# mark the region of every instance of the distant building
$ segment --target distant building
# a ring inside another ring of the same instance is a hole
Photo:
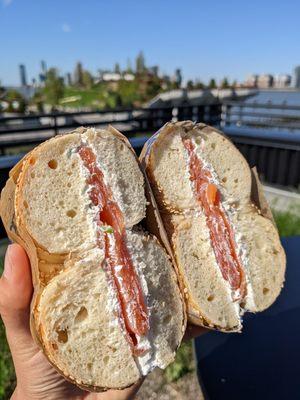
[[[19,66],[20,78],[20,82],[22,87],[23,87],[27,86],[27,82],[26,71],[25,65],[21,64]]]
[[[274,87],[277,88],[285,88],[290,86],[291,84],[291,75],[285,74],[282,74],[275,76],[274,83]]]
[[[273,86],[273,83],[274,79],[272,75],[268,74],[263,74],[258,76],[257,85],[258,88],[269,88]]]
[[[41,62],[41,73],[39,73],[39,81],[41,85],[45,85],[44,84],[46,80],[47,68],[46,63],[43,59]]]
[[[135,77],[133,74],[129,73],[121,74],[122,73],[108,72],[103,72],[101,78],[102,81],[107,82],[117,82],[121,80],[132,81],[136,78]]]
[[[175,81],[177,85],[178,88],[180,88],[182,84],[182,76],[181,69],[177,68],[175,71]]]
[[[156,77],[158,77],[159,73],[159,66],[153,66],[146,69],[149,71],[147,72],[155,76]]]
[[[294,85],[292,85],[296,88],[300,89],[300,66],[297,66],[294,70]]]
[[[132,74],[130,73],[126,73],[123,75],[123,79],[126,81],[133,81],[135,78],[136,77]]]
[[[72,86],[72,77],[71,73],[68,72],[66,75],[66,83],[68,86]]]
[[[122,77],[120,73],[110,72],[106,72],[102,74],[102,80],[106,82],[114,82],[118,81],[122,79]]]
[[[47,66],[45,61],[43,59],[41,62],[41,70],[44,75],[46,74],[47,70]]]
[[[253,74],[249,76],[248,76],[245,82],[245,86],[249,87],[253,87],[253,88],[257,87],[258,75]]]

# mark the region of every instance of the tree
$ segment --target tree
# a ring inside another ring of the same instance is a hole
[[[192,80],[188,80],[187,83],[187,84],[186,86],[188,90],[190,90],[194,89],[194,84]]]
[[[197,89],[204,89],[205,87],[204,83],[199,80],[196,80],[194,84],[194,88]]]
[[[93,77],[89,71],[85,70],[84,70],[82,74],[82,86],[83,86],[88,89],[91,89],[94,83],[94,81]]]
[[[75,67],[74,74],[74,84],[77,86],[83,86],[83,68],[81,62],[78,62]]]
[[[136,72],[139,73],[143,73],[145,70],[145,60],[142,50],[138,55],[136,59]]]
[[[60,99],[63,97],[64,93],[64,84],[63,80],[60,76],[59,78],[58,72],[56,68],[51,68],[46,72],[46,77],[45,86],[43,90],[45,97],[46,102],[49,104],[53,107],[59,104]]]
[[[208,87],[211,89],[215,89],[216,87],[216,82],[214,78],[210,79]]]
[[[120,65],[119,63],[116,63],[114,68],[114,72],[118,74],[122,73],[121,72]]]
[[[127,61],[127,65],[126,72],[129,73],[133,73],[131,62],[131,61],[128,57]]]
[[[24,98],[18,91],[14,90],[8,90],[5,95],[4,99],[8,104],[6,111],[11,112],[15,112],[24,113],[26,109],[26,102]]]
[[[234,80],[231,86],[233,87],[231,88],[236,88],[237,84],[237,82],[238,81]]]
[[[229,88],[229,83],[227,78],[226,77],[222,80],[221,84],[221,88],[224,89]]]
[[[37,110],[39,113],[43,113],[44,111],[44,103],[43,94],[41,90],[37,90],[34,94],[30,102],[31,104],[36,106]]]

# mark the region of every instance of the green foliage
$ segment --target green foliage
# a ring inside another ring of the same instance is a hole
[[[194,83],[194,88],[197,89],[205,89],[205,87],[206,87],[204,83],[198,80]]]
[[[159,80],[154,78],[152,82],[147,84],[144,91],[141,90],[141,86],[137,80],[130,81],[120,80],[117,84],[117,88],[112,89],[109,83],[102,82],[89,89],[69,87],[66,87],[64,91],[64,97],[60,103],[74,107],[90,107],[95,109],[99,109],[125,107],[130,107],[134,105],[138,105],[150,98],[154,97],[159,92],[160,88]],[[68,104],[68,98],[72,99]]]
[[[114,68],[114,72],[118,74],[122,73],[121,72],[120,64],[118,63],[116,63]]]
[[[74,72],[74,85],[79,87],[83,86],[83,68],[81,63],[79,62],[78,62],[75,67]]]
[[[43,93],[41,90],[37,90],[33,96],[30,102],[30,103],[35,105],[37,107],[37,111],[40,113],[43,113],[44,111],[44,100]]]
[[[192,90],[194,87],[194,82],[192,80],[188,80],[187,83],[187,88],[188,90]]]
[[[210,79],[210,81],[208,87],[211,89],[215,89],[217,87],[216,82],[214,78]]]
[[[143,53],[141,50],[138,55],[136,59],[136,72],[139,73],[143,73],[145,70],[145,58]]]
[[[58,72],[55,68],[51,68],[47,71],[45,85],[43,92],[46,102],[47,103],[54,107],[58,105],[61,98],[63,97],[64,93],[64,83],[62,78],[58,76]]]
[[[284,212],[273,211],[273,215],[281,237],[285,237],[297,235],[300,235],[300,210],[296,209],[292,209],[292,210]]]
[[[226,77],[222,80],[221,84],[221,88],[224,89],[229,88],[229,83],[227,78]]]
[[[26,102],[24,98],[18,91],[14,90],[8,90],[4,96],[4,100],[8,102],[9,104],[7,109],[5,110],[8,112],[17,112],[24,113],[26,108]]]
[[[90,89],[92,88],[93,84],[94,83],[93,78],[89,71],[85,70],[82,73],[82,84],[85,88]]]
[[[189,342],[183,342],[179,348],[176,355],[175,361],[166,368],[165,372],[165,376],[168,382],[172,382],[178,380],[186,374],[194,370],[193,360],[193,356],[192,343],[190,340]]]
[[[15,386],[15,376],[14,369],[9,349],[6,339],[4,326],[1,319],[0,324],[0,400],[4,400],[9,398],[13,391]]]

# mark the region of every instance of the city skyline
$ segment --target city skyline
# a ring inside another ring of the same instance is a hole
[[[248,87],[266,88],[270,87],[279,88],[300,88],[300,66],[296,66],[293,70],[293,74],[250,74],[243,80],[238,82],[234,79],[231,83],[229,80],[229,85],[233,84]],[[139,72],[136,65],[138,58],[142,57],[144,61],[143,51],[137,55],[135,62],[126,63],[128,64],[123,69],[117,61],[112,69],[103,69],[99,68],[93,76],[93,79],[101,81],[105,76],[104,80],[117,80],[122,79],[129,80],[133,80],[135,75]],[[47,64],[45,60],[40,60],[40,70],[37,76],[33,77],[31,82],[27,80],[27,72],[26,65],[22,64],[18,64],[19,74],[19,83],[13,87],[36,86],[43,85],[46,78],[47,68]],[[171,75],[163,75],[160,70],[159,66],[150,66],[145,64],[143,67],[147,73],[153,74],[162,78],[169,79],[176,82],[176,74],[179,73],[181,83],[182,73],[181,69],[176,69]],[[71,85],[76,73],[76,69],[80,64],[80,69],[84,67],[81,62],[77,62],[72,71],[68,71],[64,75],[60,75],[67,85]],[[199,83],[203,83],[199,80],[195,79],[184,83],[184,86],[190,82]],[[226,80],[227,82],[227,77],[223,77],[220,81],[215,83],[221,85]],[[209,84],[216,79],[211,78]],[[10,87],[4,84],[3,86]],[[49,67],[57,69],[55,67]]]
[[[62,2],[46,0],[38,5],[32,0],[21,2],[17,0],[0,0],[0,33],[2,40],[2,55],[0,65],[0,79],[3,84],[10,85],[19,84],[18,64],[26,65],[29,83],[40,71],[40,60],[45,59],[48,66],[57,66],[62,75],[73,70],[75,63],[80,60],[86,68],[95,73],[98,68],[111,69],[117,61],[125,68],[128,57],[133,61],[138,51],[143,50],[148,65],[159,65],[163,73],[172,74],[175,68],[182,68],[184,80],[199,79],[206,84],[211,77],[220,80],[225,76],[230,80],[244,81],[248,75],[269,73],[274,75],[282,73],[292,74],[294,67],[300,63],[299,54],[300,33],[297,27],[300,4],[292,1],[281,2],[267,1],[262,3],[256,0],[249,4],[241,4],[237,1],[225,2],[217,1],[212,4],[189,1],[184,3],[185,9],[180,1],[169,1],[161,2],[154,0],[150,3],[133,1],[114,1],[109,4],[90,0],[84,3],[66,1]]]

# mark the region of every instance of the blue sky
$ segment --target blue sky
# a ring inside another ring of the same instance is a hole
[[[138,51],[143,50],[148,65],[160,65],[162,72],[171,73],[177,67],[182,68],[184,79],[198,78],[205,82],[212,77],[219,79],[226,76],[232,79],[243,80],[249,73],[291,73],[295,65],[300,64],[300,1],[228,0],[207,1],[175,0],[105,0],[0,0],[0,79],[3,84],[15,84],[19,82],[18,63],[25,63],[29,77],[37,75],[40,67],[40,60],[44,59],[48,66],[57,66],[62,73],[73,70],[76,61],[81,60],[85,67],[94,72],[99,68],[111,68],[117,60],[124,67],[128,58],[134,59]]]

